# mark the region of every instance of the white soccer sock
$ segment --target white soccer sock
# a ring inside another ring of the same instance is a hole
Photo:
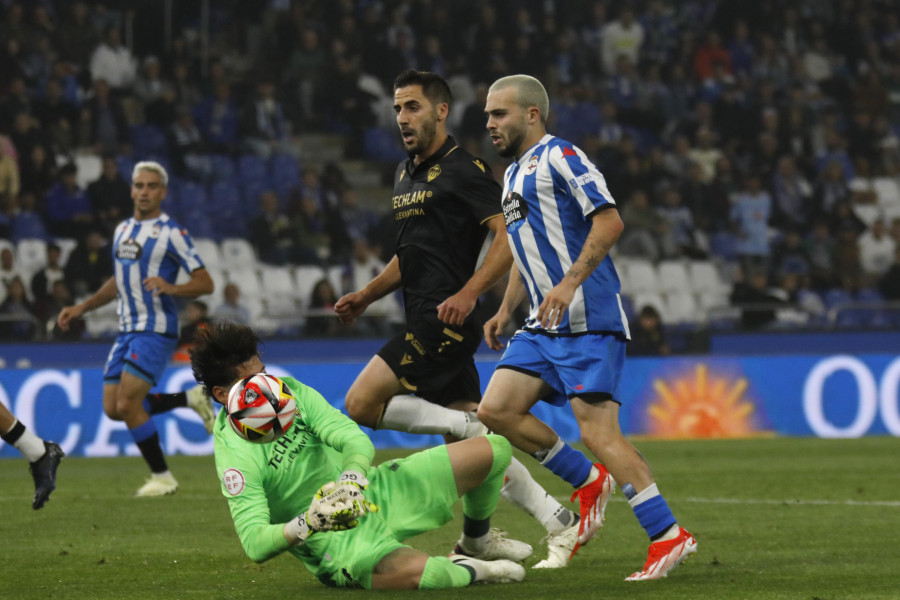
[[[657,484],[655,482],[628,500],[629,505],[633,508],[642,503],[656,496],[660,495]]]
[[[387,405],[377,426],[378,429],[387,429],[422,434],[450,434],[459,438],[464,438],[468,421],[465,412],[447,408],[429,402],[419,397],[408,395],[399,395],[393,397]]]
[[[27,428],[25,430],[19,438],[13,444],[23,455],[29,462],[33,462],[41,458],[44,454],[46,450],[42,439],[38,437]]]
[[[555,533],[571,526],[578,519],[574,513],[563,506],[543,489],[533,478],[525,466],[514,457],[511,462],[505,474],[506,479],[500,495],[514,505],[522,509],[537,519],[549,533]]]

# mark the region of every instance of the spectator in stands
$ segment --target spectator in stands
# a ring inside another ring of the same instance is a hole
[[[129,48],[121,44],[121,35],[118,27],[111,26],[106,29],[103,41],[96,47],[91,56],[89,69],[93,80],[104,80],[108,85],[113,95],[120,95],[130,94],[137,75],[137,63]]]
[[[197,107],[194,114],[197,125],[212,152],[232,155],[237,153],[239,142],[238,134],[239,118],[237,104],[232,96],[230,83],[222,81],[216,84],[213,95],[206,98]]]
[[[56,322],[57,316],[62,309],[75,303],[68,286],[64,280],[60,279],[53,282],[50,294],[41,300],[35,302],[34,311],[44,330],[50,329],[50,337],[54,340],[74,341],[80,339],[87,325],[82,317],[71,321],[68,329],[64,332]]]
[[[882,276],[879,282],[879,290],[886,299],[892,301],[900,301],[900,244],[896,244],[893,261],[889,269]]]
[[[329,235],[329,224],[327,215],[322,209],[318,200],[308,191],[303,193],[294,202],[289,213],[299,241],[297,261],[303,264],[321,264],[329,255],[331,243]]]
[[[661,239],[662,258],[669,259],[684,257],[699,259],[706,257],[705,243],[701,241],[702,232],[694,227],[693,218],[690,209],[683,204],[680,189],[674,186],[664,186],[661,191],[661,202],[656,211],[666,224],[665,231]]]
[[[313,312],[313,316],[307,316],[304,332],[306,336],[317,337],[331,337],[341,333],[340,322],[334,316],[334,305],[338,299],[336,291],[328,278],[318,280],[312,289],[307,307]]]
[[[808,275],[811,269],[810,260],[803,242],[803,235],[798,228],[783,230],[783,236],[772,245],[772,273],[781,273],[785,272]]]
[[[139,102],[139,108],[142,112],[145,121],[163,129],[169,127],[176,118],[176,96],[174,87],[170,82],[163,79],[161,75],[161,63],[157,57],[151,55],[144,59],[141,71],[133,86],[135,99]]]
[[[324,91],[322,84],[326,81],[325,74],[329,58],[328,53],[322,45],[321,37],[314,27],[306,26],[300,32],[299,39],[287,61],[287,64],[282,74],[282,80],[292,100],[291,104],[297,107],[295,116],[298,122],[311,127],[315,121],[315,115],[319,113],[319,97]]]
[[[686,156],[694,163],[700,165],[702,174],[701,181],[704,183],[711,183],[715,176],[716,170],[716,165],[720,159],[724,157],[724,153],[714,143],[713,132],[709,129],[705,127],[701,127],[697,130],[696,137],[696,142]]]
[[[113,275],[112,251],[101,230],[95,228],[90,230],[74,249],[68,259],[64,269],[66,281],[76,298],[82,297],[97,289]]]
[[[29,117],[33,117],[33,105],[24,76],[18,76],[10,79],[5,94],[0,101],[0,131],[9,132],[13,127],[18,116],[23,113]],[[28,149],[18,143],[16,143],[17,150],[21,146],[20,152]]]
[[[35,118],[25,111],[21,111],[15,115],[11,130],[7,130],[14,147],[18,156],[27,156],[36,145],[45,145],[47,142],[45,133],[40,130],[39,124]]]
[[[26,238],[47,239],[51,237],[47,230],[44,220],[38,212],[36,195],[29,191],[24,191],[18,196],[18,201],[12,198],[11,215],[11,238],[15,243]]]
[[[6,136],[0,134],[0,203],[5,203],[8,199],[17,197],[20,190],[20,176],[16,151],[12,144],[11,140]]]
[[[77,166],[73,163],[68,163],[59,169],[59,180],[48,192],[46,198],[46,205],[47,225],[50,233],[58,237],[69,237],[80,238],[85,235],[94,218],[90,200],[85,191],[78,186],[77,179]]]
[[[778,166],[773,178],[772,185],[774,205],[773,223],[781,229],[796,228],[804,232],[809,229],[813,208],[811,203],[813,190],[811,185],[797,168],[795,160],[792,156],[784,156],[778,160]]]
[[[176,173],[183,177],[205,183],[211,181],[213,177],[213,166],[207,151],[207,145],[195,123],[191,112],[187,106],[179,106],[176,110],[176,118],[168,130],[169,145]]]
[[[857,240],[859,249],[860,261],[865,282],[875,284],[890,268],[894,259],[896,243],[888,233],[884,218],[879,216],[874,222],[871,227],[862,233]]]
[[[741,307],[741,325],[744,330],[756,330],[764,328],[776,321],[776,305],[784,302],[769,290],[766,270],[751,266],[749,270],[740,270],[747,275],[739,275],[734,285],[730,298],[731,304]]]
[[[25,286],[21,277],[17,275],[11,278],[6,284],[6,297],[0,306],[0,338],[7,341],[18,340],[28,340],[33,339],[38,331],[37,319],[34,313],[32,303],[27,299]]]
[[[632,324],[631,331],[631,339],[627,347],[627,353],[631,356],[664,356],[670,353],[660,315],[656,308],[651,305],[647,305],[641,308],[636,324]]]
[[[70,153],[75,147],[79,113],[78,109],[63,96],[63,90],[59,79],[51,78],[46,83],[43,97],[36,103],[33,113],[48,136],[49,144],[59,153]]]
[[[57,180],[57,164],[45,145],[37,144],[26,154],[19,153],[19,167],[21,187],[22,191],[30,191],[41,200],[41,206],[47,192]]]
[[[249,309],[241,303],[240,299],[241,291],[237,284],[233,283],[229,283],[224,287],[223,294],[224,302],[214,310],[212,315],[215,320],[227,321],[247,325],[251,324],[251,315]]]
[[[52,242],[47,244],[46,251],[46,260],[47,264],[33,275],[30,283],[32,296],[37,304],[51,297],[53,290],[53,284],[57,281],[64,280],[65,275],[61,263],[61,247],[57,244]]]
[[[99,178],[89,184],[87,190],[96,224],[102,229],[104,235],[111,236],[117,224],[124,220],[133,213],[133,202],[130,197],[130,184],[120,175],[115,157],[111,155],[105,155],[102,160],[102,170]]]
[[[80,136],[81,146],[91,146],[96,154],[130,154],[129,146],[130,142],[128,126],[126,116],[119,100],[112,96],[107,82],[101,78],[93,81],[93,97],[87,101],[81,113]]]
[[[172,356],[172,361],[181,364],[190,362],[190,349],[193,347],[196,337],[198,331],[208,328],[210,324],[208,305],[203,301],[195,299],[189,302],[185,308],[183,324],[180,329],[178,344]]]
[[[255,97],[244,109],[242,120],[243,143],[247,150],[264,158],[268,158],[275,153],[283,153],[298,157],[298,149],[291,141],[291,126],[285,114],[282,104],[276,97],[276,89],[274,84],[271,80],[263,79],[257,83]]]
[[[98,46],[99,37],[96,31],[88,19],[88,12],[86,3],[82,1],[77,1],[68,5],[66,18],[61,19],[53,38],[56,49],[65,60],[80,69],[85,68],[89,63],[92,52]]]
[[[300,262],[302,257],[298,251],[299,242],[297,231],[287,214],[280,209],[278,196],[271,190],[266,190],[259,196],[259,213],[250,222],[250,229],[249,238],[259,258],[264,262],[275,265],[281,265],[293,262]]]
[[[742,188],[733,199],[730,218],[737,239],[736,250],[745,270],[752,271],[766,270],[770,253],[768,234],[768,225],[772,208],[771,196],[762,188],[759,174],[751,173],[745,176]]]
[[[621,217],[625,228],[617,245],[621,254],[629,256],[641,257],[654,261],[658,260],[661,254],[660,241],[666,233],[669,224],[650,203],[646,190],[639,188],[634,190],[621,211]]]
[[[353,251],[342,276],[343,284],[343,290],[348,291],[363,289],[367,284],[384,270],[386,264],[377,257],[365,238],[355,238],[353,242]],[[372,318],[365,318],[357,319],[351,326],[351,330],[365,335],[386,336],[391,334],[395,325],[403,326],[404,316],[396,295],[388,294],[369,305],[365,314]]]
[[[3,247],[0,251],[0,283],[8,288],[13,279],[18,278],[24,282],[26,278],[22,271],[16,263],[14,251],[9,247]]]
[[[617,19],[608,23],[603,29],[601,35],[602,42],[601,53],[603,68],[608,75],[614,74],[619,57],[625,55],[632,65],[637,65],[639,60],[642,45],[644,41],[644,30],[642,25],[636,20],[633,8],[627,5],[622,5]]]

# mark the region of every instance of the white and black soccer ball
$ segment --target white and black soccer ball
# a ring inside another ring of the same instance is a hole
[[[295,417],[296,403],[290,388],[279,378],[269,374],[261,373],[244,378],[235,384],[230,391],[226,406],[228,422],[233,430],[244,439],[254,443],[269,443],[281,437],[292,425]]]

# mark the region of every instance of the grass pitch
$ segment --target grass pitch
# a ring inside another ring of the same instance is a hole
[[[418,597],[504,600],[592,598],[703,599],[788,599],[819,600],[900,599],[900,469],[900,438],[833,440],[778,438],[731,441],[637,441],[653,468],[658,482],[676,516],[699,540],[699,552],[661,581],[627,583],[622,580],[644,564],[647,540],[619,491],[609,504],[605,529],[564,570],[528,570],[525,582],[420,593]],[[41,598],[82,599],[343,598],[367,593],[325,588],[289,555],[258,565],[244,557],[215,476],[212,457],[170,457],[170,465],[182,488],[172,497],[139,499],[129,497],[147,475],[140,458],[95,459],[67,458],[60,467],[57,489],[43,510],[31,510],[32,483],[24,460],[0,460],[0,557],[0,598],[21,600]],[[526,567],[543,558],[542,528],[524,513],[502,501],[493,523],[537,547]],[[459,519],[443,528],[409,541],[412,545],[433,554],[447,554],[458,536]],[[568,501],[569,489],[529,458],[519,456],[551,493]],[[375,462],[403,453],[383,450]],[[398,597],[398,592],[371,592],[378,597]]]

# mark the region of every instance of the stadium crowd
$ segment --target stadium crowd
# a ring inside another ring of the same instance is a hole
[[[201,1],[172,2],[172,26],[168,28],[160,2],[0,0],[0,276],[0,337],[20,339],[43,334],[59,308],[96,288],[112,271],[109,236],[116,223],[131,214],[129,184],[133,163],[150,158],[166,165],[172,176],[164,208],[198,239],[246,238],[262,264],[338,268],[352,279],[355,264],[366,278],[392,254],[391,215],[360,201],[339,162],[303,164],[301,152],[315,133],[343,135],[343,157],[364,160],[388,172],[403,157],[392,115],[391,80],[408,66],[446,76],[455,94],[450,127],[459,142],[491,163],[498,178],[505,168],[488,144],[483,110],[487,84],[503,75],[526,72],[546,82],[552,100],[549,131],[580,145],[604,173],[627,228],[616,248],[624,268],[631,261],[714,261],[729,289],[723,300],[738,306],[760,302],[766,309],[743,312],[744,328],[772,327],[783,313],[772,306],[795,306],[819,325],[828,309],[849,302],[887,306],[900,299],[900,16],[889,0],[630,1],[586,0],[460,0],[451,4],[434,0],[274,0],[264,3],[210,0],[208,19],[201,19]],[[27,271],[16,264],[22,239],[48,242],[40,270]],[[848,326],[897,326],[889,311],[879,321],[847,310]],[[340,333],[333,318],[305,332],[322,336]],[[321,311],[342,292],[315,287]],[[96,171],[86,183],[78,166],[93,165]]]

